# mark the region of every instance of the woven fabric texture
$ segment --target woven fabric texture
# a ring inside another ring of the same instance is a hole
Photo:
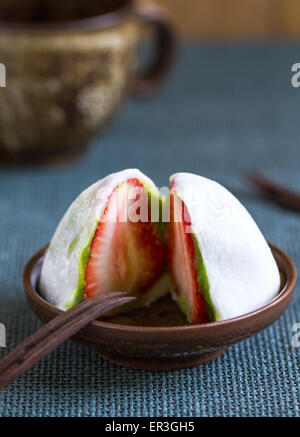
[[[67,206],[84,188],[109,173],[130,167],[137,167],[150,176],[160,186],[168,185],[168,176],[177,171],[189,171],[218,180],[234,193],[250,211],[267,238],[282,248],[300,265],[300,215],[280,208],[264,201],[248,188],[243,177],[243,172],[256,167],[294,189],[300,189],[300,124],[299,120],[300,90],[291,86],[291,65],[299,60],[299,48],[295,45],[203,45],[192,43],[182,46],[176,69],[164,90],[152,100],[127,102],[113,125],[94,143],[86,158],[67,167],[27,170],[0,168],[0,322],[7,326],[7,349],[0,348],[0,358],[41,325],[26,303],[22,283],[23,267],[30,256],[48,242]],[[186,370],[159,373],[122,368],[104,360],[88,347],[69,340],[0,394],[0,416],[276,416],[300,416],[300,348],[292,346],[292,325],[300,321],[300,289],[297,285],[293,303],[282,317],[262,333],[229,348],[225,354],[213,362]]]

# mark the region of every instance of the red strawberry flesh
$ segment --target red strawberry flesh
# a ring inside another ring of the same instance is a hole
[[[113,190],[108,200],[104,213],[95,233],[91,246],[89,259],[86,267],[85,284],[85,297],[89,298],[108,291],[126,291],[132,294],[143,294],[156,283],[165,269],[166,250],[158,226],[151,222],[150,209],[147,192],[142,183],[137,179],[128,179]],[[138,205],[137,201],[146,199],[147,221],[140,217],[141,207],[136,208],[134,221],[130,215],[130,209]],[[133,199],[130,193],[134,192]]]
[[[206,304],[197,280],[197,264],[195,248],[195,243],[191,227],[191,219],[188,211],[183,201],[176,195],[173,185],[171,185],[170,200],[170,222],[168,234],[168,253],[169,267],[173,286],[180,300],[189,321],[195,323],[204,323],[208,321],[208,317],[206,311]]]

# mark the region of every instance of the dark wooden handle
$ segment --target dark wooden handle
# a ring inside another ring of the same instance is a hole
[[[285,208],[298,212],[300,212],[300,193],[296,193],[277,183],[268,178],[262,174],[258,172],[251,173],[247,173],[246,176],[249,182],[260,192],[264,195],[270,200],[274,203],[278,204]]]
[[[41,359],[85,326],[114,308],[136,299],[136,298],[123,292],[114,292],[112,293],[106,293],[96,297],[88,299],[80,304],[56,317],[37,331],[18,346],[0,361],[0,391],[35,364]]]
[[[138,5],[137,7],[136,14],[141,21],[149,24],[153,27],[154,39],[154,58],[145,71],[139,74],[134,83],[133,94],[137,97],[147,97],[153,94],[160,86],[172,67],[175,57],[177,46],[177,41],[176,32],[170,20],[164,11],[158,6],[148,4],[150,5]]]

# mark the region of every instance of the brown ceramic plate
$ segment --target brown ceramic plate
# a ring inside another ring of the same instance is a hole
[[[149,308],[136,310],[126,315],[122,315],[91,323],[74,336],[76,340],[90,345],[103,357],[121,365],[140,369],[155,370],[171,370],[190,367],[204,363],[214,359],[221,355],[230,344],[238,342],[259,332],[275,321],[285,310],[291,301],[296,281],[297,274],[293,261],[280,249],[270,244],[272,251],[282,275],[282,286],[278,296],[265,306],[257,310],[238,317],[222,321],[196,325],[188,325],[174,302],[169,297],[163,298],[152,304]],[[47,247],[42,249],[31,258],[24,270],[24,283],[28,301],[31,308],[43,322],[47,322],[58,315],[61,311],[44,300],[37,292],[37,286],[43,260]]]

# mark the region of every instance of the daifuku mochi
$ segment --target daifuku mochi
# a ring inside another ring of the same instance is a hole
[[[138,170],[128,169],[108,176],[86,189],[71,205],[60,222],[48,248],[42,268],[40,283],[40,294],[52,304],[64,310],[68,309],[85,299],[110,291],[125,291],[137,297],[135,303],[124,306],[122,311],[146,305],[171,291],[190,323],[198,323],[227,319],[247,313],[264,305],[274,298],[280,289],[280,274],[270,248],[251,216],[236,198],[220,184],[200,176],[186,173],[177,173],[171,177],[169,198],[162,197],[152,181]],[[163,215],[169,209],[170,214]]]
[[[159,209],[163,200],[153,182],[137,169],[128,169],[108,176],[83,191],[68,209],[58,226],[46,254],[41,273],[40,284],[41,295],[52,304],[65,311],[86,298],[92,297],[104,292],[115,291],[126,291],[138,297],[135,307],[145,305],[170,291],[170,287],[166,264],[165,230],[159,218],[154,223],[149,216],[140,219],[141,208],[146,205],[144,213],[150,214],[150,201],[155,200]],[[136,205],[143,205],[137,207],[133,219],[127,217],[128,211]]]
[[[168,234],[169,267],[176,297],[182,310],[190,322],[199,323],[211,320],[224,320],[245,314],[266,304],[276,296],[280,288],[280,273],[268,244],[251,216],[238,200],[227,189],[213,181],[190,173],[176,173],[170,179],[171,183],[170,187],[171,221]]]

